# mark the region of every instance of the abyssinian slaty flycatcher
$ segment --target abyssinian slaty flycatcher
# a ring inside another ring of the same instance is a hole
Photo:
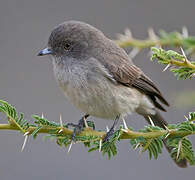
[[[169,105],[159,90],[152,81],[143,73],[141,69],[134,65],[132,61],[125,51],[121,48],[113,41],[109,39],[99,30],[88,24],[77,21],[67,21],[55,27],[50,36],[47,47],[39,53],[39,56],[50,55],[52,59],[54,74],[65,95],[75,107],[85,113],[83,117],[75,127],[77,131],[74,132],[80,132],[84,124],[84,119],[90,116],[106,119],[110,119],[115,120],[112,127],[103,140],[107,141],[112,134],[114,127],[120,118],[124,118],[128,114],[135,112],[141,115],[150,123],[150,117],[155,125],[165,129],[167,123],[160,114],[158,110],[165,111],[164,107],[160,104]],[[187,163],[185,159],[175,162],[180,167],[186,167]],[[167,150],[170,152],[171,148],[167,146]],[[163,141],[166,147],[166,140]]]

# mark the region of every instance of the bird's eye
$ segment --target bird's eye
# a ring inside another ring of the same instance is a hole
[[[70,42],[65,42],[64,47],[65,50],[70,50],[71,46]]]

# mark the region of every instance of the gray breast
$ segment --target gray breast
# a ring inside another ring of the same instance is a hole
[[[83,112],[91,115],[97,117],[107,119],[114,119],[117,115],[121,114],[125,114],[134,111],[138,107],[139,101],[136,100],[137,96],[131,89],[124,86],[119,87],[116,83],[108,73],[101,65],[97,64],[92,61],[85,63],[81,63],[69,65],[61,64],[54,63],[54,73],[57,80],[59,84],[65,95],[73,105]]]

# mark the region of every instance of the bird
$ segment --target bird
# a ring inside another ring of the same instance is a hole
[[[72,139],[74,138],[76,133],[80,133],[85,125],[86,118],[90,116],[106,119],[114,120],[114,123],[104,138],[103,142],[107,142],[113,133],[115,127],[119,120],[123,120],[129,114],[136,113],[143,116],[149,124],[152,121],[155,125],[165,129],[168,124],[159,112],[167,110],[163,106],[169,106],[169,104],[160,91],[150,78],[146,76],[142,70],[134,64],[124,49],[118,46],[115,42],[104,35],[103,32],[92,26],[84,22],[70,20],[58,25],[53,29],[49,37],[47,47],[39,52],[38,56],[50,55],[53,66],[53,72],[58,84],[66,97],[77,109],[84,113],[84,116],[79,120],[78,124],[69,123],[68,125],[71,125],[75,127]],[[180,167],[187,167],[187,162],[185,158],[174,162]],[[167,141],[163,140],[165,146],[169,153],[171,152],[172,148],[167,146]]]

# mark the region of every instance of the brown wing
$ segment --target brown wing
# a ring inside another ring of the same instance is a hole
[[[99,59],[104,66],[109,70],[109,72],[117,82],[126,86],[131,87],[137,88],[137,89],[150,97],[154,104],[157,108],[163,111],[166,111],[163,107],[157,100],[166,105],[169,106],[168,102],[164,98],[159,90],[155,85],[139,68],[135,66],[126,53],[120,48],[115,46],[115,48],[113,45],[113,49],[109,49],[109,51],[104,52],[104,57],[103,55],[101,59]]]
[[[137,89],[150,97],[154,104],[157,108],[163,110],[161,111],[166,111],[157,101],[157,99],[161,101],[164,104],[168,106],[169,106],[168,102],[165,100],[161,93],[151,80],[137,67],[134,65],[130,65],[126,64],[126,66],[121,66],[114,72],[112,72],[112,75],[114,75],[115,80],[119,83],[129,87],[133,87],[137,88]]]

